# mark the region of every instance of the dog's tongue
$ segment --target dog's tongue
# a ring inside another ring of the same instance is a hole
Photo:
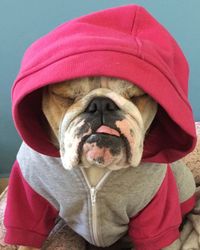
[[[104,133],[120,137],[120,135],[118,131],[107,126],[103,125],[99,127],[96,132],[99,133]]]

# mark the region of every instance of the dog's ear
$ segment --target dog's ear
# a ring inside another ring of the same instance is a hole
[[[56,148],[57,149],[61,148],[60,147],[59,142],[56,135],[55,134],[49,124],[45,116],[44,117],[45,120],[42,125],[48,136],[49,140]]]
[[[42,107],[41,107],[43,115],[43,119],[41,119],[42,126],[47,134],[50,142],[58,149],[59,149],[59,142],[57,137],[53,129],[48,121],[47,117],[47,113],[49,108],[48,103],[49,94],[48,87],[44,87],[42,91],[43,91],[42,96]]]

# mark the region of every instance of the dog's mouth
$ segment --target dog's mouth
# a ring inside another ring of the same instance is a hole
[[[128,144],[119,131],[108,126],[102,125],[95,132],[88,136],[83,141],[80,146],[79,154],[82,162],[84,166],[88,167],[93,166],[97,166],[103,168],[105,167],[113,169],[114,168],[118,169],[118,165],[125,164],[125,162],[129,156],[130,152],[128,149]]]
[[[99,133],[103,133],[108,135],[112,135],[115,136],[120,137],[120,133],[115,129],[112,128],[108,126],[103,125],[99,127],[96,132]]]

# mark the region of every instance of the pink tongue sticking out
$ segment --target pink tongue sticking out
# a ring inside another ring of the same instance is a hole
[[[119,137],[120,137],[120,135],[118,131],[107,126],[103,125],[99,127],[96,132],[99,133],[104,133],[112,135]]]

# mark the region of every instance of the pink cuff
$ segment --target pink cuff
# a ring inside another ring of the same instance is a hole
[[[174,228],[168,231],[163,233],[163,234],[153,238],[149,239],[145,239],[138,241],[134,239],[134,245],[137,250],[159,250],[163,248],[164,247],[166,247],[173,243],[173,242],[179,238],[180,234],[178,229],[176,228]]]
[[[43,243],[46,239],[48,235],[43,235],[33,231],[28,231],[23,229],[13,228],[7,228],[6,231],[6,235],[4,241],[8,244],[19,245],[33,247],[37,248],[41,248],[41,247]]]

